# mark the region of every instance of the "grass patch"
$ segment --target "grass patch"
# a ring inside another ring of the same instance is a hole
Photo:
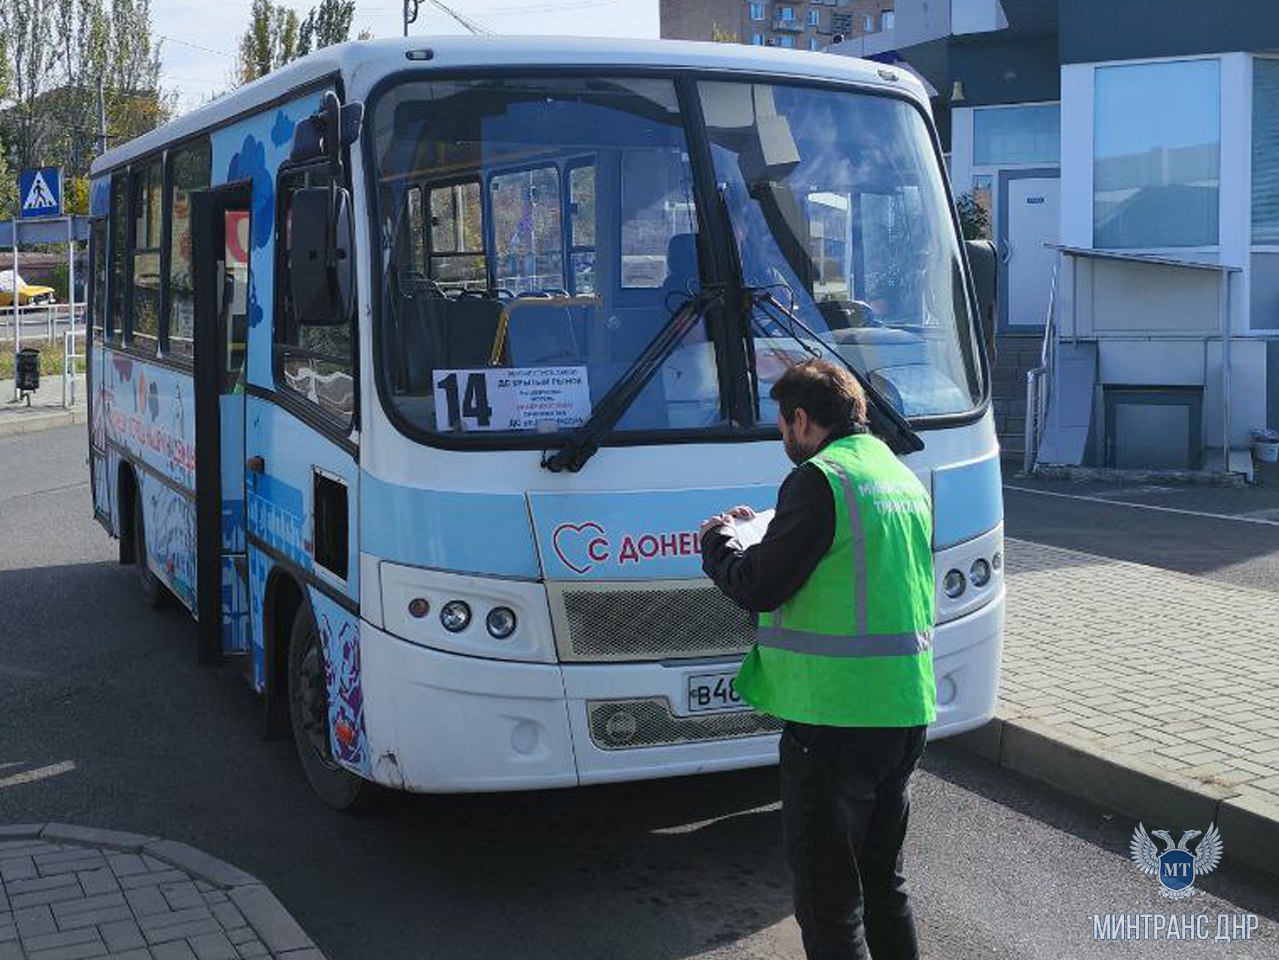
[[[63,370],[64,356],[63,345],[61,341],[51,344],[40,341],[30,341],[23,344],[40,348],[41,376],[61,375]],[[15,375],[15,355],[11,341],[0,347],[0,379],[13,379]],[[82,373],[85,369],[84,357],[80,357],[75,361],[77,371]]]

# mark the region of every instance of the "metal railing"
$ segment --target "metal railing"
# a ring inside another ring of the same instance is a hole
[[[76,361],[85,359],[85,355],[76,353],[76,341],[78,335],[73,327],[64,333],[63,340],[62,404],[65,410],[75,405],[76,384],[78,376]]]
[[[1054,266],[1041,349],[1040,364],[1027,372],[1025,432],[1023,458],[1023,473],[1030,474],[1034,471],[1043,434],[1052,382],[1052,371],[1055,360],[1055,323],[1058,289],[1062,258],[1059,252]]]

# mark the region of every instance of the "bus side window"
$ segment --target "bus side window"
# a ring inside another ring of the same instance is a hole
[[[126,249],[128,206],[127,176],[121,172],[112,176],[109,234],[110,243],[109,310],[106,320],[106,340],[118,346],[122,341],[125,327]]]
[[[592,164],[571,166],[569,170],[570,262],[570,276],[573,295],[582,296],[594,294],[596,290],[595,262],[596,256],[596,167]]]
[[[348,425],[353,417],[355,401],[351,322],[334,326],[306,326],[295,313],[290,291],[288,257],[291,246],[291,213],[293,192],[302,187],[327,186],[332,176],[323,168],[285,172],[280,178],[276,230],[276,314],[274,326],[276,385],[299,396]]]
[[[106,276],[106,249],[107,221],[100,219],[92,222],[90,239],[92,264],[92,279],[90,287],[92,340],[102,344],[105,339],[106,302],[105,298]]]
[[[158,160],[132,174],[132,205],[134,221],[132,236],[132,287],[130,345],[149,354],[155,354],[158,344],[160,317],[160,272],[162,209],[162,166]]]
[[[164,346],[165,354],[190,359],[193,354],[195,310],[194,303],[191,222],[192,211],[191,192],[208,188],[210,181],[210,153],[208,141],[170,153],[169,157],[170,183],[166,206],[171,219],[168,274],[169,314]]]

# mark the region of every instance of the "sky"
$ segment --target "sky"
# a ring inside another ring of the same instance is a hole
[[[247,24],[251,0],[154,0],[152,7],[155,33],[162,42],[162,85],[179,93],[179,112],[191,109],[228,87],[238,41]],[[658,34],[658,0],[447,0],[449,6],[497,34],[562,34],[656,38]],[[367,28],[378,38],[402,36],[402,0],[357,0],[352,37]],[[465,34],[465,28],[424,0],[417,21],[410,28],[410,35]],[[281,0],[304,17],[312,5],[311,0]]]

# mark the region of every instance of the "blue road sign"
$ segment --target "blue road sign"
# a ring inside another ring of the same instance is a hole
[[[56,167],[21,170],[19,182],[20,218],[57,217],[62,215],[62,170]]]

